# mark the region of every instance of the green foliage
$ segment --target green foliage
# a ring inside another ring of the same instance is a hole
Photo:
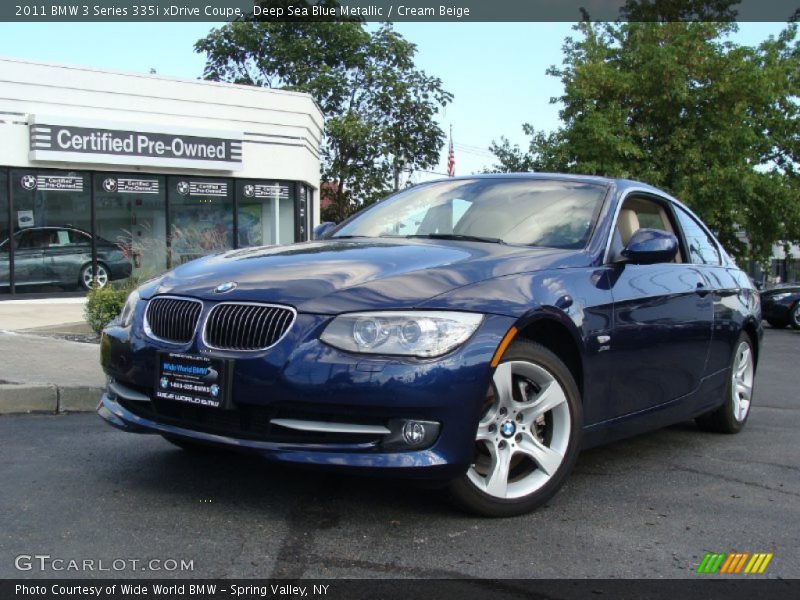
[[[128,295],[136,286],[134,281],[130,280],[119,286],[109,285],[103,288],[94,288],[88,293],[86,305],[84,311],[84,319],[94,332],[99,334],[109,323],[121,313]]]
[[[206,55],[205,79],[307,92],[314,98],[325,115],[325,137],[322,148],[323,167],[322,180],[334,187],[332,212],[340,221],[355,209],[375,201],[393,189],[399,189],[401,177],[437,164],[446,136],[435,120],[436,115],[453,97],[443,89],[441,79],[429,75],[415,67],[416,46],[394,31],[391,24],[384,24],[370,33],[361,22],[262,22],[252,20],[233,22],[213,31],[195,44],[195,50]]]
[[[800,48],[795,24],[756,47],[740,46],[726,39],[737,26],[727,21],[730,2],[720,0],[712,3],[696,1],[690,10],[700,15],[704,5],[722,13],[718,22],[652,21],[659,15],[647,14],[652,22],[581,23],[576,25],[577,39],[567,38],[564,47],[565,57],[562,67],[550,67],[548,73],[561,79],[565,94],[550,101],[561,104],[562,128],[547,135],[528,123],[523,127],[532,140],[526,152],[502,139],[492,145],[499,171],[524,170],[577,172],[643,180],[671,192],[699,213],[733,255],[767,261],[773,243],[800,240]],[[629,2],[626,8],[635,15],[639,3]],[[741,231],[746,232],[748,243],[742,241]]]

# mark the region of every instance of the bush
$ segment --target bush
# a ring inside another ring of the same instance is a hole
[[[118,286],[109,285],[104,288],[94,288],[89,292],[84,313],[84,318],[93,331],[99,334],[109,323],[121,313],[128,295],[135,286],[133,282],[127,282]]]

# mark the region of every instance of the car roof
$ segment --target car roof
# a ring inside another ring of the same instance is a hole
[[[572,181],[597,184],[609,186],[615,186],[621,190],[629,188],[635,188],[652,192],[676,200],[665,191],[643,182],[622,178],[615,178],[595,175],[546,172],[522,172],[508,173],[503,172],[499,173],[484,173],[443,178],[427,181],[421,183],[432,183],[444,181],[484,179],[516,179]]]
[[[92,235],[88,231],[69,225],[62,226],[37,226],[20,229],[15,233],[21,233],[26,231],[45,230],[71,230],[88,235]]]

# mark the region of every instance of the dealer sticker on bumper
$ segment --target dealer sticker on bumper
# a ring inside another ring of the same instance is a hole
[[[227,361],[202,356],[172,353],[164,353],[159,355],[155,396],[161,399],[178,401],[203,406],[217,408],[225,404],[226,397],[226,381]]]

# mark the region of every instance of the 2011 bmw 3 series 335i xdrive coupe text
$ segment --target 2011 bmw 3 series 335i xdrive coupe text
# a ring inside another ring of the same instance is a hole
[[[231,447],[283,462],[416,478],[445,484],[458,504],[483,515],[508,516],[530,511],[550,498],[564,482],[580,449],[695,417],[701,429],[732,433],[740,431],[748,418],[762,331],[758,293],[699,219],[676,199],[643,183],[583,176],[528,174],[455,178],[413,186],[366,209],[312,241],[288,246],[234,250],[192,261],[140,286],[102,336],[102,361],[109,383],[98,411],[110,424],[127,431],[157,433],[181,447]]]

